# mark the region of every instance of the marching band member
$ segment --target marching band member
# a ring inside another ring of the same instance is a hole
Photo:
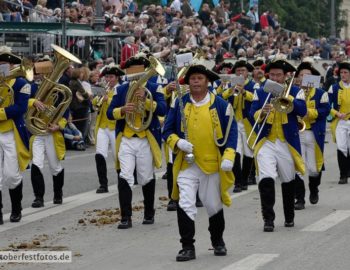
[[[34,208],[44,207],[44,202],[45,184],[42,171],[44,167],[45,159],[45,152],[51,173],[53,177],[53,185],[54,193],[53,204],[62,204],[63,198],[62,200],[63,194],[62,190],[64,183],[64,169],[61,162],[64,158],[66,153],[65,141],[64,140],[63,131],[66,125],[69,114],[69,110],[66,110],[62,118],[58,122],[57,124],[49,124],[48,130],[48,134],[44,135],[32,135],[30,138],[30,153],[32,158],[31,173],[31,180],[35,198],[32,204],[33,209]],[[34,98],[38,89],[38,84],[32,84],[31,92],[31,96],[29,100],[28,107],[29,108],[35,107],[39,111],[45,111],[46,105],[41,101]]]
[[[174,101],[165,122],[163,137],[172,150],[176,155],[173,168],[174,178],[172,198],[179,201],[177,210],[179,230],[181,238],[182,248],[176,257],[176,261],[188,261],[196,258],[194,245],[195,225],[194,221],[197,212],[195,204],[197,190],[201,200],[206,208],[209,218],[209,230],[214,251],[214,255],[224,256],[227,252],[223,238],[223,233],[225,226],[223,210],[223,204],[229,206],[231,202],[228,190],[233,184],[234,177],[232,171],[237,141],[237,126],[233,116],[232,106],[219,97],[210,92],[207,84],[216,80],[218,75],[197,64],[190,67],[185,77],[185,83],[190,85],[190,92],[183,96],[184,113],[188,128],[185,132],[181,119],[181,110],[178,98]],[[194,163],[189,164],[186,159],[186,154],[194,152]],[[214,134],[218,134],[218,142],[214,142]],[[188,141],[184,135],[188,133]],[[223,144],[219,148],[216,143]]]
[[[217,72],[220,74],[232,74],[233,69],[234,65],[232,63],[228,62],[224,62],[218,67],[217,68]],[[216,94],[222,94],[225,89],[226,91],[227,86],[225,86],[221,79],[214,81],[213,84],[212,84]]]
[[[274,228],[275,213],[273,208],[275,203],[275,179],[279,176],[282,183],[282,191],[283,205],[285,220],[284,227],[294,227],[295,172],[298,171],[304,175],[305,167],[301,155],[301,149],[298,128],[298,123],[297,116],[304,117],[306,113],[306,108],[304,91],[292,85],[287,99],[293,104],[293,110],[289,113],[282,113],[275,110],[272,104],[268,104],[269,99],[264,107],[263,106],[268,95],[262,87],[255,91],[250,113],[254,116],[255,120],[261,122],[267,116],[266,124],[263,127],[254,151],[258,173],[258,183],[260,195],[265,232],[272,232]],[[284,84],[288,72],[294,72],[295,68],[285,60],[281,59],[276,59],[267,65],[265,71],[269,74],[269,78],[277,83]]]
[[[125,120],[127,115],[137,110],[137,104],[125,99],[129,90],[130,83],[125,83],[117,88],[107,112],[107,116],[110,120],[117,119],[116,128],[116,149],[117,153],[116,162],[116,168],[121,170],[118,176],[118,183],[119,199],[122,219],[118,227],[120,229],[127,229],[132,227],[132,192],[131,188],[134,184],[134,171],[136,165],[137,181],[142,187],[145,208],[143,224],[154,224],[154,204],[155,187],[154,166],[160,169],[161,163],[161,131],[158,116],[164,116],[166,112],[166,105],[161,87],[153,83],[147,82],[145,87],[151,92],[153,99],[153,104],[149,99],[145,99],[145,89],[142,87],[136,90],[135,96],[144,103],[145,112],[147,115],[152,108],[153,114],[149,127],[142,131],[134,131]],[[143,65],[147,68],[150,64],[147,59],[138,57],[131,57],[125,64],[125,68],[130,68],[135,65]],[[141,122],[141,118],[140,114],[135,113],[134,123],[137,125]]]
[[[333,137],[333,139],[337,144],[337,153],[338,163],[340,171],[340,179],[338,184],[347,184],[350,170],[350,157],[349,153],[350,137],[350,91],[350,62],[340,62],[339,65],[339,72],[341,81],[331,86],[328,91],[333,109],[331,109],[331,114],[333,118],[331,125],[331,129]]]
[[[252,79],[255,84],[254,87],[254,89],[256,89],[260,88],[265,81],[266,81],[264,69],[266,66],[264,63],[264,62],[263,58],[259,58],[252,63],[254,69],[252,73]]]
[[[19,222],[21,219],[21,212],[22,208],[21,203],[22,199],[23,177],[22,173],[27,167],[30,161],[28,147],[28,138],[24,122],[23,116],[27,109],[30,92],[30,86],[25,79],[19,77],[11,79],[7,79],[1,84],[0,93],[0,225],[3,225],[2,204],[2,186],[8,184],[12,208],[10,218],[10,222]],[[15,65],[21,63],[21,59],[11,53],[10,48],[4,46],[0,48],[0,65],[10,65],[11,69]],[[9,86],[14,91],[9,91]]]
[[[120,85],[121,83],[120,77],[125,74],[121,69],[116,66],[107,66],[102,70],[101,76],[105,78],[106,82],[108,85],[108,89],[106,89],[106,93],[102,97],[98,96],[93,99],[92,103],[94,107],[98,110],[98,113],[95,128],[95,134],[96,150],[95,159],[97,172],[99,180],[100,187],[96,191],[96,193],[104,193],[108,192],[108,186],[107,169],[106,158],[108,157],[108,153],[109,145],[111,145],[114,160],[116,160],[115,139],[115,132],[116,120],[109,120],[107,117],[107,110],[112,100],[116,87]]]
[[[253,152],[249,147],[247,143],[247,135],[251,132],[254,120],[249,113],[254,92],[254,84],[248,77],[249,72],[253,71],[254,67],[245,60],[238,60],[233,67],[233,72],[238,76],[243,76],[245,80],[244,85],[237,84],[234,88],[234,90],[231,88],[224,91],[222,95],[224,99],[228,100],[233,106],[238,127],[238,142],[237,151],[235,159],[235,164],[233,170],[236,178],[234,192],[240,192],[243,190],[247,190],[248,186],[248,177],[252,168],[254,158],[253,156]],[[243,163],[241,168],[241,158],[243,154]],[[233,93],[233,91],[237,91],[239,93]]]
[[[307,110],[307,114],[303,119],[305,126],[305,130],[299,133],[301,145],[301,152],[308,171],[309,179],[309,186],[310,194],[309,199],[311,204],[315,204],[319,201],[318,192],[318,186],[320,185],[322,172],[324,165],[323,153],[326,127],[326,119],[330,111],[330,107],[328,95],[325,91],[319,88],[310,87],[304,88]],[[295,210],[300,210],[305,208],[305,186],[303,176],[297,173],[295,181],[296,195]],[[301,82],[304,75],[313,75],[320,76],[320,73],[314,68],[310,62],[303,62],[297,67],[296,76]]]

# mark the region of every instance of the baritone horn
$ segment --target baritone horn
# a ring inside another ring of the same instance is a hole
[[[42,102],[45,106],[45,111],[38,111],[34,106],[29,109],[25,117],[26,126],[30,133],[34,135],[44,135],[48,134],[48,130],[49,124],[57,124],[71,103],[72,98],[72,94],[69,88],[62,84],[56,83],[72,62],[81,64],[81,61],[76,57],[64,49],[56,45],[50,44],[54,51],[55,58],[52,73],[47,77],[45,76],[35,96],[36,99]]]
[[[145,87],[148,80],[152,77],[158,74],[161,76],[164,76],[165,70],[161,63],[154,57],[150,55],[149,59],[150,65],[140,79],[131,82],[126,96],[126,103],[133,103],[136,105],[135,111],[131,113],[126,113],[125,120],[129,127],[135,132],[140,132],[146,130],[149,126],[152,120],[153,114],[153,97],[151,92]],[[146,97],[151,103],[150,110],[146,113],[145,103],[145,99],[140,99],[136,94],[141,87],[145,90]],[[141,117],[141,123],[138,124],[137,117]]]
[[[0,75],[0,106],[4,103],[7,98],[10,97],[11,99],[9,104],[13,104],[14,100],[14,96],[13,89],[6,81],[19,77],[23,77],[29,82],[33,80],[34,76],[34,69],[32,61],[26,58],[23,58],[20,65],[16,67],[9,71],[9,74],[5,75]]]

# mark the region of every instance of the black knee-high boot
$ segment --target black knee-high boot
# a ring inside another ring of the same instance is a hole
[[[274,179],[270,178],[265,178],[260,181],[258,186],[261,200],[262,214],[264,222],[264,231],[268,232],[272,232],[274,228],[274,225],[275,213],[273,208],[275,203],[275,186]]]
[[[347,164],[347,157],[339,150],[337,150],[337,154],[338,162],[340,173],[340,179],[338,183],[339,184],[347,184],[348,182],[347,176],[348,172],[348,168],[349,164]]]
[[[96,190],[96,193],[104,193],[108,192],[108,187],[107,168],[106,161],[103,155],[99,154],[96,154],[95,157],[97,173],[98,175],[100,187]]]
[[[225,222],[224,218],[223,209],[211,217],[209,219],[209,229],[208,227],[209,232],[210,232],[212,245],[214,249],[214,255],[218,256],[222,256],[226,255],[227,252],[223,238],[223,234],[225,227]]]
[[[282,183],[282,191],[283,205],[285,220],[285,227],[293,227],[294,225],[294,211],[295,191],[295,180],[293,180],[288,183]]]
[[[3,206],[2,201],[2,192],[0,189],[0,225],[3,225],[3,215],[2,210]]]
[[[242,175],[241,162],[241,158],[239,153],[236,153],[234,162],[233,171],[235,178],[235,186],[233,192],[240,192],[242,191],[241,186],[242,188]]]
[[[248,178],[248,185],[253,185],[257,184],[256,179],[256,170],[254,158],[253,159],[252,164]]]
[[[300,210],[305,209],[305,185],[303,179],[302,180],[298,174],[296,174],[295,177],[295,197],[296,201],[294,205],[294,209],[296,210]]]
[[[195,232],[195,225],[194,221],[190,219],[190,218],[182,208],[178,207],[177,210],[178,225],[179,229],[180,237],[181,237],[180,241],[182,244],[182,248],[176,257],[177,262],[178,261],[186,261],[191,260],[196,258],[195,251],[194,242],[195,242],[194,238]]]
[[[317,204],[319,199],[319,197],[318,192],[319,194],[318,186],[319,186],[321,182],[322,172],[320,172],[318,176],[314,176],[314,177],[309,176],[309,186],[310,194],[309,199],[311,204]]]
[[[64,184],[64,169],[62,169],[62,171],[58,174],[55,176],[53,176],[53,184],[54,194],[53,203],[56,204],[62,204],[63,198],[63,193],[62,189]]]
[[[118,179],[118,183],[119,201],[121,213],[121,221],[118,226],[118,229],[126,229],[132,227],[132,223],[131,219],[132,213],[132,191],[128,183],[124,178],[120,177]]]
[[[9,189],[9,191],[11,202],[12,209],[10,217],[10,222],[18,222],[20,221],[22,216],[21,213],[22,207],[21,203],[23,196],[23,183],[21,180],[21,182],[17,187],[13,189]]]
[[[45,185],[44,178],[39,168],[34,164],[32,164],[31,169],[31,179],[33,190],[35,197],[35,198],[32,204],[32,207],[35,208],[43,207],[44,205],[44,201]]]
[[[252,166],[252,164],[254,160],[252,157],[249,157],[244,155],[243,157],[242,172],[242,187],[241,185],[242,190],[247,190],[249,174],[250,174]]]
[[[167,166],[167,173],[166,171],[167,179],[167,186],[168,192],[169,202],[167,206],[167,211],[176,211],[177,207],[177,202],[171,199],[171,196],[173,188],[173,165],[172,163],[168,163]]]
[[[142,185],[142,190],[144,198],[144,219],[142,224],[153,224],[154,222],[154,217],[155,211],[154,207],[155,187],[155,179],[152,179],[150,182],[143,186]]]

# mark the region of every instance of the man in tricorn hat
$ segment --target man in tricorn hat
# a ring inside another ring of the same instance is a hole
[[[158,117],[166,114],[166,105],[161,87],[156,84],[147,81],[145,86],[140,84],[135,90],[131,99],[127,99],[129,89],[133,84],[128,82],[119,86],[116,90],[110,105],[107,111],[107,117],[111,120],[117,120],[116,127],[116,168],[121,171],[118,176],[118,186],[120,207],[122,216],[121,221],[118,225],[118,229],[128,229],[132,227],[132,192],[131,188],[134,184],[134,171],[136,166],[136,171],[138,184],[142,186],[142,190],[144,198],[144,218],[142,224],[147,225],[154,224],[154,217],[155,213],[154,204],[155,187],[154,166],[159,169],[162,163],[161,146],[161,131]],[[149,63],[148,59],[131,57],[127,60],[124,67],[128,70],[134,69],[137,73],[142,73],[142,68],[144,69]],[[144,120],[150,121],[148,127]],[[142,106],[138,105],[142,102]]]
[[[210,92],[207,84],[218,79],[218,75],[202,65],[195,64],[190,67],[184,79],[186,84],[189,84],[190,92],[182,96],[183,108],[182,109],[178,98],[172,104],[165,123],[163,134],[163,138],[176,155],[174,163],[174,178],[172,199],[179,201],[177,210],[178,222],[182,246],[176,258],[177,261],[188,261],[196,258],[194,242],[195,228],[195,218],[197,213],[196,202],[196,196],[197,190],[201,200],[209,215],[209,230],[215,256],[223,256],[227,253],[223,235],[225,224],[222,204],[231,205],[231,200],[228,190],[232,186],[234,178],[232,171],[237,143],[237,126],[233,116],[232,106],[219,97]],[[181,118],[182,111],[185,116],[188,130],[184,130]],[[190,154],[194,154],[194,159],[190,159]]]
[[[305,130],[298,133],[300,137],[302,155],[308,172],[309,179],[308,184],[310,192],[309,200],[311,204],[315,204],[319,201],[318,190],[318,186],[320,185],[322,172],[324,163],[323,155],[326,127],[326,119],[330,111],[330,105],[328,95],[325,91],[320,88],[316,88],[312,85],[308,85],[300,87],[304,89],[307,110],[307,115],[302,120],[305,125]],[[305,208],[305,186],[303,176],[300,174],[296,174],[295,182],[296,190],[296,195],[295,210],[301,210]],[[301,83],[304,76],[309,75],[320,76],[320,74],[316,68],[309,62],[303,62],[297,67],[296,76]]]
[[[23,116],[27,109],[31,88],[27,81],[21,77],[12,78],[7,78],[13,69],[13,66],[21,63],[21,59],[17,56],[11,53],[10,48],[4,46],[0,48],[0,63],[2,74],[0,74],[0,164],[0,225],[3,225],[2,205],[2,189],[4,185],[8,185],[12,208],[10,218],[10,222],[19,222],[21,219],[21,212],[22,208],[21,203],[22,199],[23,177],[22,173],[27,167],[30,161],[29,152],[29,143]]]
[[[350,88],[350,62],[340,62],[339,65],[339,73],[341,80],[330,87],[328,91],[330,99],[332,105],[331,115],[334,117],[331,124],[331,128],[333,139],[337,144],[337,154],[338,162],[340,173],[340,179],[338,184],[347,184],[350,170],[350,157],[349,153],[350,137],[350,94],[349,96]]]
[[[122,76],[125,74],[119,67],[115,65],[110,66],[106,66],[102,71],[101,76],[105,78],[105,80],[108,85],[105,90],[104,96],[98,96],[93,99],[92,104],[96,107],[97,111],[97,116],[95,128],[95,132],[96,150],[95,159],[97,172],[100,186],[96,191],[96,193],[104,193],[108,192],[108,188],[107,167],[106,159],[108,155],[109,144],[111,147],[114,160],[116,159],[115,146],[115,130],[116,120],[108,120],[106,113],[116,89],[122,82],[120,78]]]
[[[305,168],[301,153],[300,139],[298,133],[298,121],[297,117],[304,117],[306,114],[306,108],[304,91],[293,85],[286,97],[285,91],[281,95],[289,101],[291,110],[289,113],[276,110],[270,102],[272,94],[266,104],[265,102],[269,94],[261,88],[255,91],[250,113],[260,123],[267,117],[265,126],[259,126],[262,130],[257,143],[254,149],[254,153],[257,165],[258,179],[258,184],[260,195],[265,232],[272,232],[274,228],[275,213],[273,208],[275,203],[275,180],[279,177],[282,184],[282,191],[283,205],[285,220],[284,227],[294,227],[295,172],[297,171],[304,175]],[[281,59],[277,59],[268,64],[265,71],[269,74],[270,80],[285,85],[285,89],[287,89],[285,82],[289,72],[295,72],[295,68],[285,60]]]

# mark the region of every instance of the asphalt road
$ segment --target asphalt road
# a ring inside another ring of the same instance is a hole
[[[196,221],[196,246],[197,260],[181,263],[174,261],[180,246],[177,226],[176,213],[166,211],[166,202],[163,198],[166,194],[166,181],[158,179],[156,189],[156,220],[154,225],[142,225],[143,210],[135,209],[133,219],[133,227],[128,230],[118,230],[115,220],[108,219],[113,224],[101,224],[99,219],[103,213],[96,211],[118,207],[116,177],[112,159],[108,159],[108,173],[111,190],[108,194],[96,194],[97,180],[93,148],[83,152],[69,152],[64,163],[65,170],[64,203],[60,206],[52,206],[52,181],[47,165],[45,171],[46,192],[44,208],[38,209],[29,208],[33,198],[29,172],[25,173],[23,208],[24,217],[19,224],[8,223],[8,214],[5,215],[5,224],[0,227],[0,250],[26,243],[28,250],[67,250],[73,253],[72,263],[24,263],[0,264],[0,269],[80,269],[84,270],[101,269],[185,269],[266,270],[289,270],[302,269],[309,270],[350,269],[349,249],[350,245],[350,235],[347,231],[350,225],[350,185],[337,185],[339,175],[336,154],[336,148],[328,135],[325,153],[326,169],[323,175],[320,190],[320,201],[316,206],[306,202],[306,210],[296,211],[295,228],[284,228],[284,221],[280,185],[277,181],[276,216],[274,233],[263,233],[262,228],[263,224],[261,216],[260,201],[257,186],[250,186],[248,191],[233,195],[233,205],[229,208],[225,208],[226,229],[224,235],[228,253],[226,257],[215,257],[211,249],[208,229],[208,218],[204,208],[200,208]],[[142,205],[142,194],[140,186],[134,186],[133,201],[136,208]],[[9,212],[9,197],[5,188],[3,197],[5,214]],[[33,247],[32,242],[37,238],[41,244]],[[160,178],[162,171],[158,171],[156,175]]]

